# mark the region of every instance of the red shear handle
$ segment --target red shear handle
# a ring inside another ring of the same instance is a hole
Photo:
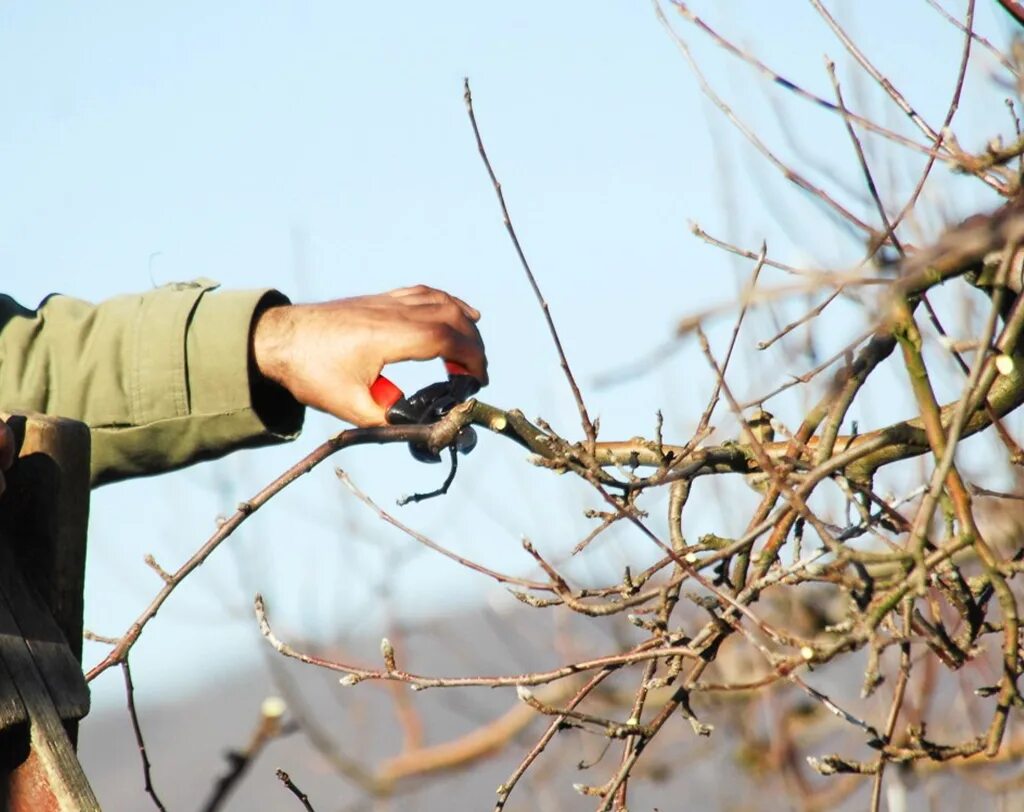
[[[392,407],[395,403],[403,397],[403,392],[392,381],[380,374],[370,388],[370,393],[374,401],[386,411]]]
[[[375,402],[386,410],[390,409],[394,404],[404,396],[403,391],[385,376],[379,375],[370,388],[371,395]],[[447,360],[443,363],[449,376],[470,375],[468,369],[457,362]]]
[[[444,363],[446,370],[450,376],[463,375],[468,376],[471,374],[467,368],[457,362],[446,360]]]

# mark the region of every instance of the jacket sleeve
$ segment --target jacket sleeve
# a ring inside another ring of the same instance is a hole
[[[0,408],[5,411],[33,411],[79,419],[89,425],[92,438],[92,485],[175,469],[236,450],[293,439],[301,429],[305,410],[289,394],[254,373],[249,338],[253,319],[262,308],[289,301],[274,290],[214,292],[218,283],[207,280],[165,286],[142,294],[116,297],[97,305],[61,295],[50,295],[35,311],[24,308],[9,297],[0,295]]]

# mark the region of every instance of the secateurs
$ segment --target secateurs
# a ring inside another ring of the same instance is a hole
[[[476,394],[480,389],[480,382],[461,365],[452,361],[444,361],[449,379],[431,384],[406,397],[398,387],[383,375],[379,376],[370,388],[373,399],[386,410],[386,418],[389,424],[396,425],[430,424],[438,421],[454,407]],[[470,426],[463,426],[457,436],[453,448],[466,455],[475,447],[477,440],[476,431]],[[411,442],[409,446],[412,456],[421,462],[432,463],[442,462],[439,454],[424,443]]]

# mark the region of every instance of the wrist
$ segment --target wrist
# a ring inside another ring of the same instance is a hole
[[[250,396],[253,409],[264,424],[276,432],[284,434],[295,433],[295,428],[284,432],[281,428],[301,427],[304,408],[293,395],[286,383],[289,364],[287,353],[290,335],[292,331],[290,315],[292,307],[284,296],[275,292],[263,300],[254,312],[250,332],[249,368]]]
[[[293,306],[286,303],[272,302],[255,312],[252,329],[250,358],[255,375],[286,388],[289,349],[293,330],[292,321],[290,317]]]

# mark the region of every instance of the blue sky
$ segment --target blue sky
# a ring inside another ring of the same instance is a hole
[[[571,437],[578,433],[573,404],[476,153],[462,101],[462,78],[470,76],[483,134],[528,256],[547,295],[586,396],[608,439],[653,433],[655,408],[664,409],[668,436],[685,440],[710,391],[707,369],[692,341],[638,382],[598,390],[593,381],[663,343],[679,317],[730,297],[750,269],[690,236],[688,221],[754,249],[766,237],[774,256],[789,261],[838,267],[856,260],[860,246],[760,160],[701,96],[679,52],[646,3],[433,3],[8,4],[0,17],[0,265],[4,290],[30,306],[53,290],[93,300],[203,275],[231,287],[275,286],[301,301],[351,295],[420,282],[451,290],[481,309],[493,376],[487,400],[544,416]],[[377,520],[339,486],[328,464],[268,505],[173,597],[132,654],[137,685],[153,695],[169,695],[256,659],[259,644],[249,608],[253,591],[266,593],[283,632],[323,641],[382,628],[391,620],[454,609],[495,593],[489,584],[427,554]],[[122,632],[160,586],[141,558],[150,551],[165,568],[175,568],[212,530],[215,520],[341,426],[313,415],[302,438],[291,446],[249,453],[173,475],[103,488],[93,496],[86,626],[103,635]],[[447,500],[395,510],[402,519],[447,544],[495,566],[528,571],[519,536],[557,557],[587,532],[581,510],[596,503],[581,485],[526,466],[520,449],[484,437]],[[693,5],[711,21],[787,75],[830,97],[822,56],[835,58],[851,104],[908,133],[900,115],[865,80],[808,6],[733,1]],[[959,54],[960,36],[921,2],[870,2],[831,4],[928,120],[942,120]],[[676,22],[719,89],[784,157],[828,164],[857,189],[856,165],[840,120],[793,99]],[[356,450],[336,460],[383,505],[442,476],[392,448]],[[956,132],[968,146],[1009,124],[990,58],[979,52]],[[972,185],[952,185],[940,169],[915,239],[994,201]],[[809,366],[794,343],[735,371],[738,394],[750,396]],[[648,554],[628,532],[614,535],[575,570],[585,578]],[[905,194],[919,158],[869,143],[895,201]],[[863,313],[840,304],[820,337],[822,357],[858,331]],[[979,2],[979,26],[1001,44],[1010,29],[991,2]],[[736,510],[709,511],[692,532],[735,530]],[[392,376],[409,390],[438,376],[439,365],[395,370]],[[121,700],[120,680],[111,674],[94,685],[98,704]],[[746,347],[772,334],[771,321],[753,316]],[[867,219],[873,214],[863,195],[836,193]],[[720,353],[729,334],[726,320],[711,332]],[[889,404],[859,417],[867,425],[884,417]]]

